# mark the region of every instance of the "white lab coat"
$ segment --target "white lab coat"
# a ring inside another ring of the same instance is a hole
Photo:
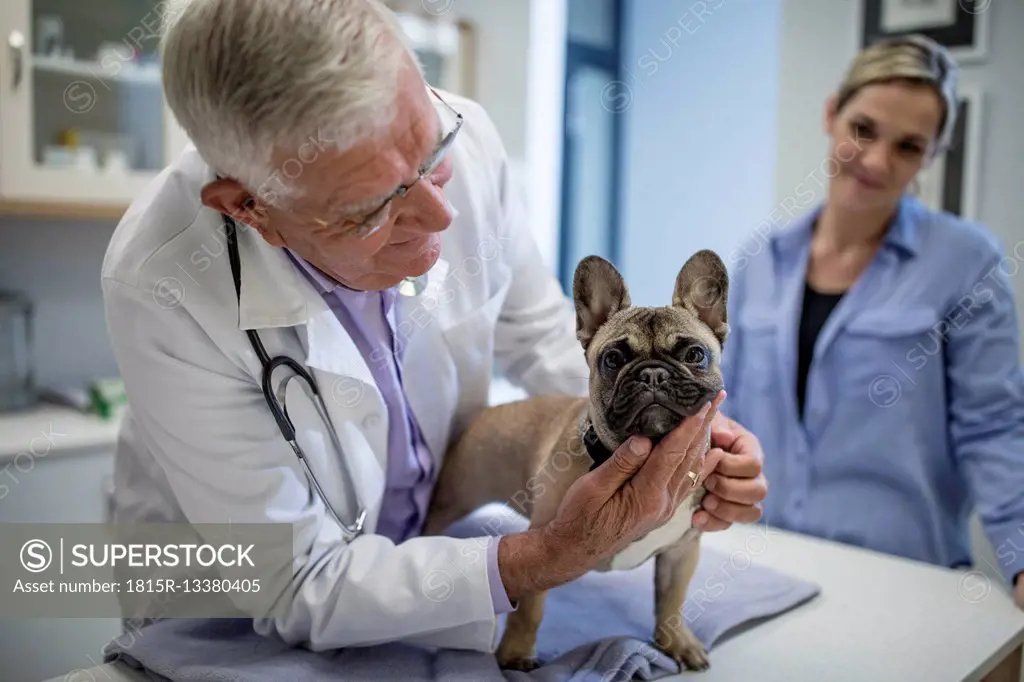
[[[239,231],[242,293],[237,305],[220,215],[200,204],[200,189],[214,174],[191,147],[134,202],[114,233],[101,271],[109,331],[130,401],[116,450],[115,519],[120,522],[290,523],[295,531],[295,555],[288,618],[256,619],[256,629],[317,650],[398,641],[489,651],[495,646],[496,627],[482,539],[418,538],[398,545],[374,533],[384,490],[388,415],[384,402],[356,346],[324,302],[279,249],[269,246],[252,228]],[[404,373],[409,402],[437,459],[470,417],[486,406],[494,367],[530,392],[585,395],[587,371],[570,303],[540,257],[512,187],[506,155],[492,122],[476,103],[448,95],[467,120],[453,149],[455,173],[445,193],[459,214],[443,236],[441,258],[429,273],[427,290],[418,298],[398,297],[398,333],[405,344]],[[299,462],[281,436],[260,391],[260,366],[244,331],[258,329],[269,355],[286,354],[308,366],[322,391],[343,452],[334,452],[299,382],[288,383],[287,407],[323,489],[345,523],[355,519],[354,484],[368,509],[365,534],[346,545],[316,494],[311,494]],[[424,581],[447,583],[445,598]]]

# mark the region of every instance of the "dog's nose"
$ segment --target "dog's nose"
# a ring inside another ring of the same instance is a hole
[[[643,383],[645,383],[652,387],[656,387],[669,380],[669,373],[667,369],[660,367],[644,367],[639,373],[639,380]]]

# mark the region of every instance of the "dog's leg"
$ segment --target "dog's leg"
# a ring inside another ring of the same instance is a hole
[[[539,664],[536,658],[535,644],[539,627],[543,617],[546,595],[545,591],[524,596],[519,602],[517,610],[508,614],[505,630],[496,655],[500,667],[513,670],[528,671],[535,669]]]
[[[706,651],[702,644],[687,626],[682,610],[688,587],[698,563],[700,546],[700,534],[681,539],[678,543],[657,555],[655,571],[655,599],[656,621],[655,642],[658,647],[678,662],[680,666],[690,670],[707,670],[710,666]]]
[[[561,500],[572,483],[587,471],[591,460],[587,457],[573,428],[578,416],[574,416],[566,428],[563,437],[535,476],[537,483],[530,521],[530,528],[541,528],[556,517]],[[543,618],[546,592],[542,591],[520,597],[517,610],[508,614],[505,630],[497,652],[498,664],[505,669],[530,670],[537,667],[535,644],[540,625]]]

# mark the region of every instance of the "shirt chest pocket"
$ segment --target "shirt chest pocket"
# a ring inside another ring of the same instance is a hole
[[[837,337],[828,359],[833,375],[839,379],[839,392],[849,395],[867,396],[875,402],[891,400],[909,390],[920,390],[930,374],[941,376],[945,338],[943,326],[938,313],[930,308],[916,306],[903,308],[868,311],[851,318]]]
[[[765,314],[754,313],[740,316],[736,323],[739,331],[740,340],[731,363],[733,376],[726,378],[726,390],[730,391],[730,383],[745,392],[749,389],[763,395],[770,387],[779,386],[780,377],[777,347],[778,342],[777,319]],[[730,353],[726,339],[726,354]]]

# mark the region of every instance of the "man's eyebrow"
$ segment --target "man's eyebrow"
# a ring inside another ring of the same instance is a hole
[[[330,212],[334,214],[349,217],[375,210],[392,196],[400,188],[396,186],[393,190],[367,199],[352,203],[345,203],[333,198],[328,204]],[[437,152],[444,140],[447,133],[443,117],[438,116],[438,129],[434,145],[428,157],[424,159],[424,163],[428,162]]]
[[[332,214],[339,215],[346,217],[351,217],[377,209],[382,204],[391,196],[393,192],[388,192],[379,195],[355,202],[345,202],[338,200],[332,201],[329,205],[329,210]]]

